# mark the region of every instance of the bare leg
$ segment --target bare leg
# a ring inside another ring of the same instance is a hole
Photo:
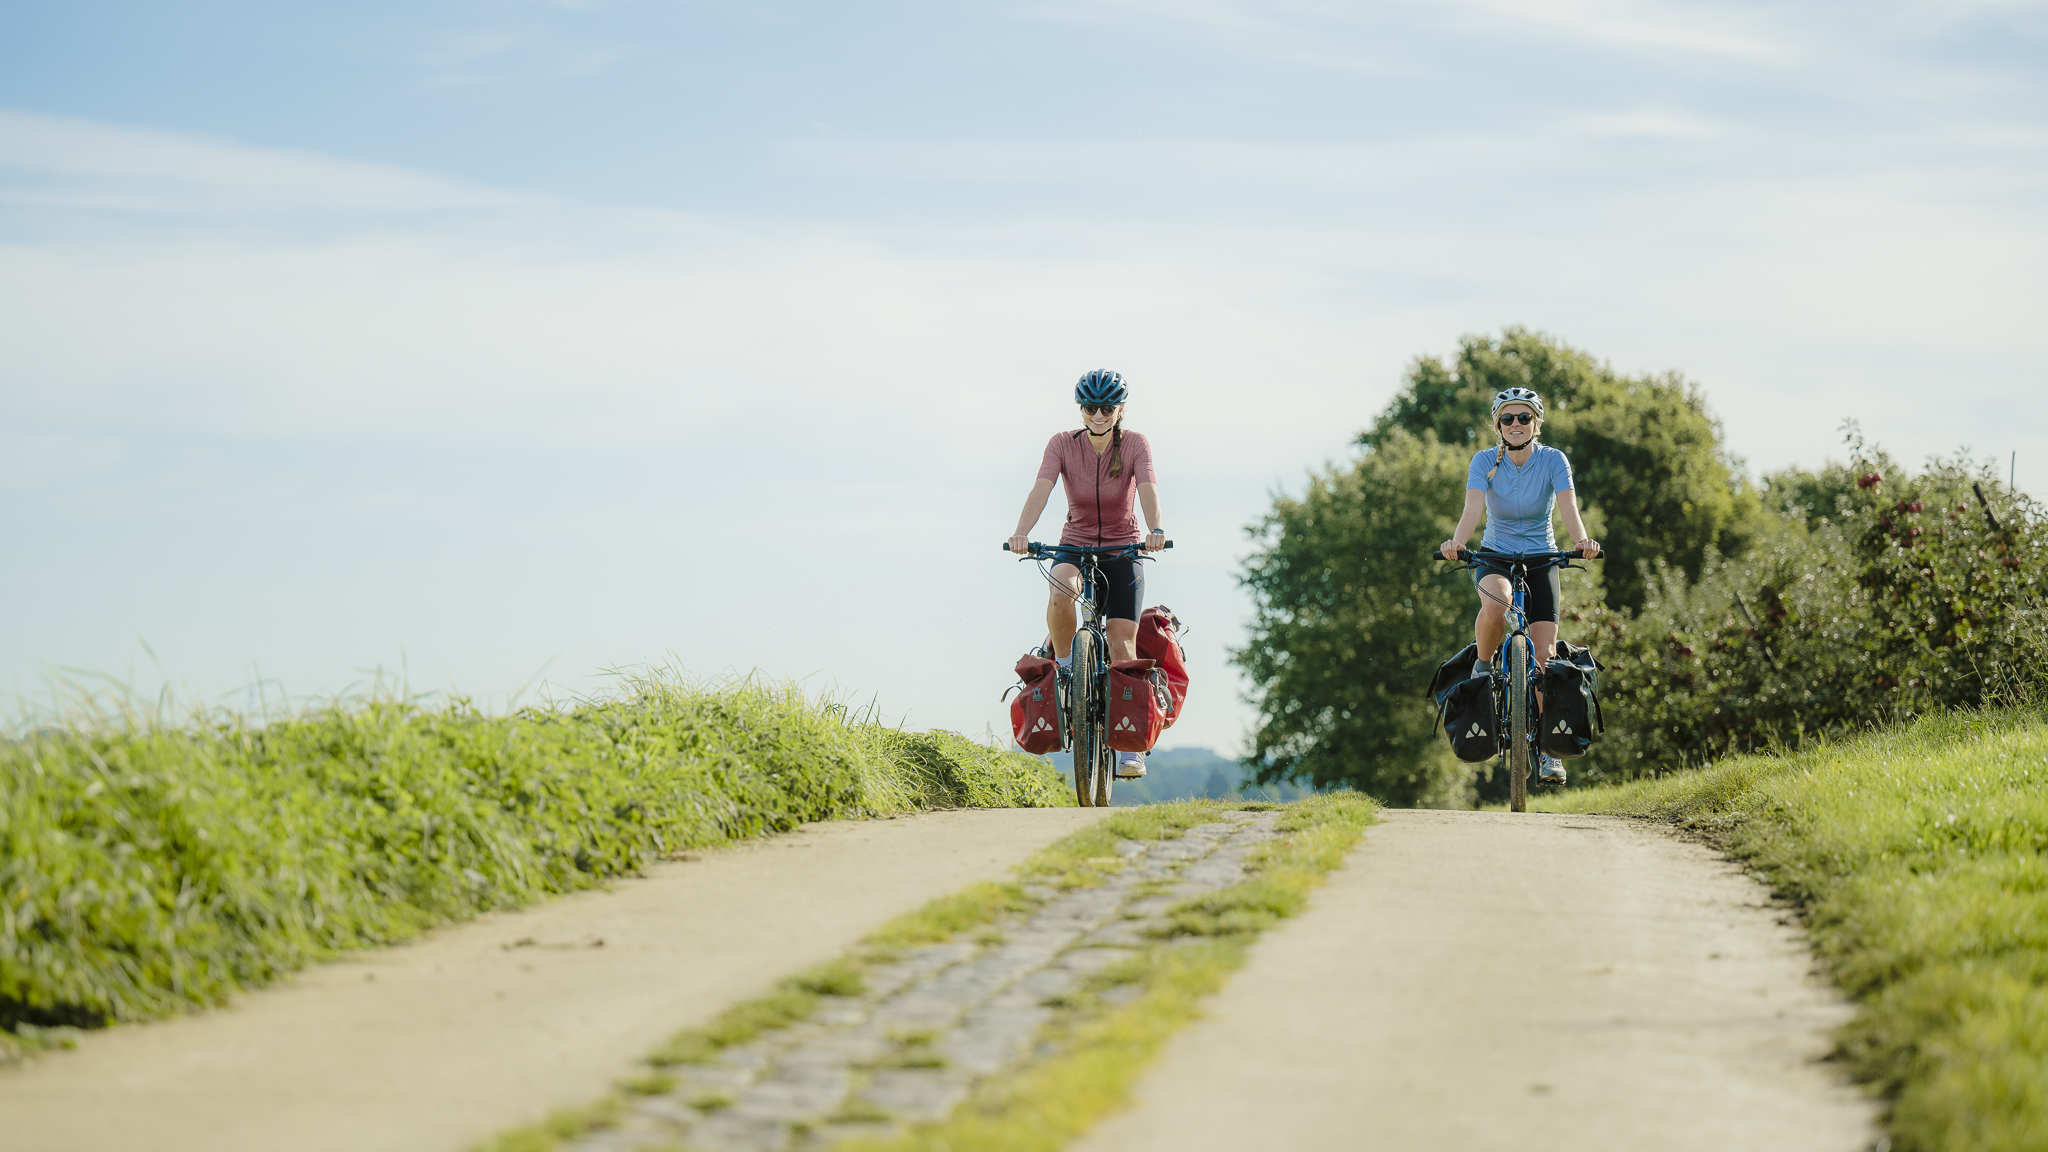
[[[1046,617],[1047,626],[1056,658],[1064,659],[1071,655],[1072,638],[1078,627],[1076,600],[1081,590],[1081,577],[1077,566],[1070,564],[1058,564],[1052,570],[1053,585],[1050,589]]]
[[[1490,661],[1503,642],[1506,630],[1506,605],[1511,602],[1512,590],[1506,577],[1498,574],[1490,574],[1483,577],[1480,583],[1481,593],[1479,610],[1475,625],[1475,639],[1480,659]]]
[[[1135,640],[1139,626],[1135,621],[1116,619],[1109,619],[1106,623],[1109,653],[1112,661],[1136,660]]]

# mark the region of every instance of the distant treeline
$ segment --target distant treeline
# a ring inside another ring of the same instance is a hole
[[[1467,337],[1453,363],[1418,358],[1402,391],[1359,440],[1361,455],[1315,473],[1302,497],[1283,496],[1252,530],[1256,546],[1243,575],[1257,608],[1248,643],[1233,656],[1256,685],[1260,721],[1250,759],[1265,766],[1261,778],[1357,787],[1391,803],[1461,803],[1490,797],[1505,783],[1450,758],[1421,693],[1437,663],[1469,641],[1476,602],[1466,574],[1427,556],[1455,525],[1472,452],[1491,443],[1490,397],[1511,385],[1538,389],[1548,406],[1543,439],[1571,456],[1580,503],[1608,558],[1566,578],[1564,636],[1593,647],[1602,662],[1606,737],[1573,768],[1575,781],[1621,778],[1701,764],[1734,751],[1802,742],[1939,709],[2025,695],[2041,684],[2048,546],[2041,506],[2009,490],[1992,467],[1959,457],[1935,460],[1914,475],[1845,426],[1847,461],[1747,478],[1730,454],[1697,386],[1676,375],[1627,377],[1545,336],[1511,327],[1498,339]]]

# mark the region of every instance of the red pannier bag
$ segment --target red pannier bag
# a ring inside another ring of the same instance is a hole
[[[1062,716],[1056,686],[1056,663],[1052,660],[1028,652],[1020,658],[1015,667],[1020,683],[1014,690],[1017,694],[1010,704],[1014,740],[1023,751],[1037,755],[1060,751],[1065,747]]]
[[[1169,727],[1180,717],[1187,692],[1189,680],[1185,656],[1177,637],[1183,626],[1167,607],[1151,607],[1141,612],[1136,647],[1138,657],[1156,661],[1164,674],[1172,701],[1164,724]]]
[[[1167,675],[1153,659],[1117,661],[1110,666],[1108,685],[1107,743],[1112,750],[1148,753],[1166,728],[1172,703]]]

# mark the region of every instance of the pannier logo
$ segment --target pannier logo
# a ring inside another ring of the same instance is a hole
[[[1038,717],[1032,731],[1047,731],[1052,730],[1053,726],[1043,717]]]
[[[1484,730],[1474,721],[1466,735],[1467,738],[1479,737],[1485,735]]]
[[[1127,715],[1120,718],[1118,723],[1113,730],[1118,731],[1137,731],[1136,727],[1131,721],[1130,717]]]
[[[1568,734],[1572,731],[1566,720],[1560,719],[1557,724],[1553,729],[1553,733],[1564,733]]]

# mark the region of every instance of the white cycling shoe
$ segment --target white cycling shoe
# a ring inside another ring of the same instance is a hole
[[[1537,784],[1563,786],[1567,780],[1567,772],[1561,761],[1547,754],[1539,756]]]
[[[1146,776],[1145,757],[1143,753],[1134,752],[1119,752],[1115,773],[1116,779],[1136,779]]]

